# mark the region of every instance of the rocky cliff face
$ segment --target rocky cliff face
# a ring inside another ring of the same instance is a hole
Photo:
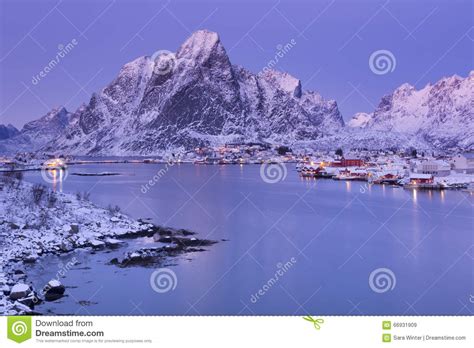
[[[402,85],[391,94],[383,97],[377,109],[371,114],[358,114],[347,124],[363,131],[372,131],[389,132],[413,137],[426,142],[436,148],[445,149],[474,149],[474,71],[465,78],[454,76],[444,78],[433,85],[428,85],[421,90],[417,90],[409,84]]]
[[[30,152],[38,150],[48,144],[54,139],[56,139],[62,135],[67,127],[70,123],[70,118],[71,114],[63,107],[59,107],[50,111],[49,113],[38,119],[25,124],[21,131],[14,132],[14,135],[0,142],[0,152],[7,153],[14,153],[24,151]]]
[[[202,145],[241,141],[264,141],[290,144],[295,141],[310,139],[334,132],[343,127],[344,123],[335,101],[326,101],[317,93],[303,91],[299,80],[285,73],[270,70],[255,75],[241,67],[232,65],[217,34],[209,31],[202,30],[194,33],[174,54],[170,53],[156,57],[141,57],[123,67],[115,80],[99,93],[93,95],[89,103],[75,112],[66,131],[45,149],[68,152],[75,154],[112,155],[153,154],[178,147],[191,148]]]
[[[19,134],[19,130],[12,125],[11,124],[5,125],[0,124],[0,140],[3,140],[11,138]]]

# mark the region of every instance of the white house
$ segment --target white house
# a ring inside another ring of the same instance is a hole
[[[446,176],[450,175],[451,168],[449,163],[446,162],[441,160],[427,160],[429,161],[424,161],[418,164],[417,167],[417,173],[427,174],[431,174],[435,176]]]
[[[459,154],[454,157],[453,158],[454,170],[459,173],[470,174],[474,173],[474,152],[469,152],[471,153],[467,153]]]

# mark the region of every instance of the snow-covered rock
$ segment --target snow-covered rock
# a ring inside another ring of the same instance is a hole
[[[362,128],[366,127],[368,123],[371,119],[371,114],[365,113],[358,113],[354,115],[350,121],[346,123],[347,126],[355,128]]]
[[[111,248],[115,248],[120,246],[124,244],[125,244],[125,242],[121,240],[112,238],[106,238],[104,241],[106,246]]]
[[[93,239],[89,241],[90,245],[94,248],[101,248],[105,247],[105,243],[102,241],[94,239]]]
[[[52,280],[51,280],[44,286],[43,291],[44,296],[47,301],[52,301],[58,299],[64,295],[65,291],[65,286],[61,284],[60,280],[54,279]]]
[[[54,193],[57,199],[55,205],[51,206],[45,197],[37,203],[32,202],[32,184],[25,182],[19,182],[11,187],[3,187],[0,203],[0,275],[0,314],[13,315],[31,313],[30,307],[40,302],[33,290],[26,282],[27,275],[22,267],[23,263],[35,260],[42,255],[48,253],[61,253],[70,251],[76,248],[91,247],[105,247],[107,242],[111,247],[121,244],[114,237],[139,235],[144,232],[153,231],[154,226],[148,223],[132,219],[122,214],[117,214],[114,222],[110,221],[111,215],[109,210],[100,208],[87,201],[70,194],[60,193]],[[45,291],[45,296],[48,301],[61,293],[63,286],[59,281],[53,280],[47,284],[54,290]]]
[[[13,286],[10,291],[10,295],[9,296],[11,300],[17,300],[23,298],[27,296],[31,293],[31,289],[29,285],[22,283],[18,283]]]

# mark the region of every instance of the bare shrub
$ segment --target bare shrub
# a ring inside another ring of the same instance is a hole
[[[89,201],[90,199],[90,192],[85,191],[83,192],[78,191],[77,193],[76,191],[76,198],[79,200],[85,200]]]
[[[110,213],[110,214],[114,215],[119,213],[121,212],[121,208],[117,205],[113,205],[109,204],[107,207],[107,209]]]
[[[4,185],[5,187],[10,188],[18,188],[20,185],[23,179],[23,172],[19,171],[8,171],[3,173],[2,174],[1,181]]]
[[[13,174],[14,178],[18,181],[19,185],[23,180],[24,175],[22,171],[16,171],[18,172],[13,172]]]
[[[47,190],[47,189],[44,185],[38,184],[34,184],[31,189],[32,193],[33,202],[37,205],[39,205]]]
[[[53,208],[56,204],[58,200],[58,199],[55,192],[51,191],[49,191],[46,197],[47,204],[49,208]]]
[[[47,211],[43,210],[42,210],[39,215],[38,220],[38,226],[37,226],[39,229],[44,228],[48,227],[47,226],[48,220],[49,222],[49,217]]]

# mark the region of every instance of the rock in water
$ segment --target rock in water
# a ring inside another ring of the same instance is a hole
[[[43,289],[44,296],[47,301],[53,301],[60,298],[64,295],[65,291],[65,287],[58,280],[52,279],[54,280],[49,281]]]
[[[35,305],[40,303],[41,302],[33,291],[27,296],[17,300],[17,302],[30,308],[34,308]]]

